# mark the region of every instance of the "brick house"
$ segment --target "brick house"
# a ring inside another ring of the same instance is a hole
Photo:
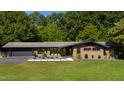
[[[102,42],[97,42],[90,41],[86,42],[10,42],[5,45],[2,47],[4,50],[6,54],[6,56],[32,56],[32,53],[35,51],[37,51],[39,54],[41,51],[46,53],[47,55],[56,54],[54,53],[59,53],[61,56],[66,57],[72,57],[76,59],[78,58],[85,59],[104,59],[115,58],[114,46],[115,48],[114,44],[110,43]]]

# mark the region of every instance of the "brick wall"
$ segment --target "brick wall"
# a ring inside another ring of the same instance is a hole
[[[80,48],[80,58],[84,58],[82,59],[86,58],[87,55],[88,59],[96,59],[100,58],[98,59],[105,58],[110,58],[111,52],[111,51],[99,46],[93,45],[88,45],[86,46],[81,46],[73,47],[73,53],[72,54],[74,58],[77,58],[77,54],[78,56],[77,52],[77,48]],[[92,50],[84,50],[84,48],[87,49],[85,48],[89,48]],[[93,50],[93,48],[96,48],[100,50]]]
[[[78,48],[74,47],[73,48],[72,54],[73,58],[77,58],[77,49]]]

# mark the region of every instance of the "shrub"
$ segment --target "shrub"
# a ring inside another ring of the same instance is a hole
[[[92,55],[92,60],[94,57],[94,55]]]
[[[86,55],[83,57],[87,59],[88,58],[88,54],[84,54]]]
[[[39,59],[40,58],[43,58],[43,54],[38,54]]]
[[[98,59],[101,59],[101,57],[102,56],[98,55]]]

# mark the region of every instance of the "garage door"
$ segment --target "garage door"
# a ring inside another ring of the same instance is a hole
[[[32,56],[32,51],[12,51],[12,56]]]

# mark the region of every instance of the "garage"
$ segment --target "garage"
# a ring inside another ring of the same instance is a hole
[[[32,52],[30,51],[12,51],[11,57],[12,56],[32,56]]]
[[[9,49],[9,56],[32,56],[33,52],[33,50],[31,49],[26,49],[22,48],[24,49]]]

